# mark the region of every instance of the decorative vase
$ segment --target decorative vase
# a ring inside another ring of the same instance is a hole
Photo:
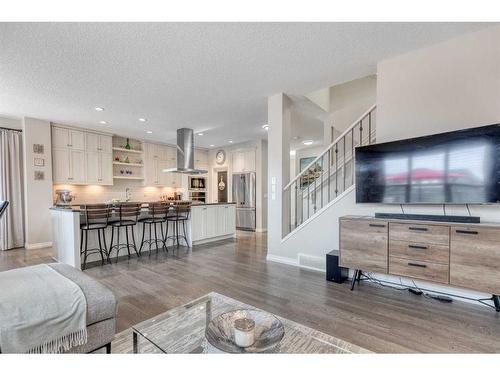
[[[130,150],[131,148],[130,144],[129,143],[129,138],[127,138],[126,141],[125,149]]]

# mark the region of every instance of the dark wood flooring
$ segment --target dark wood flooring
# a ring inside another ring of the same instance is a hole
[[[341,285],[325,281],[324,274],[266,261],[266,238],[264,234],[238,233],[237,240],[200,246],[189,252],[185,247],[170,254],[161,253],[139,258],[125,259],[116,264],[94,267],[84,272],[99,280],[113,290],[119,301],[117,321],[117,332],[126,329],[135,323],[146,319],[212,291],[218,292],[285,317],[376,352],[500,352],[500,315],[491,309],[458,301],[448,304],[404,292],[365,283],[351,293],[348,283]],[[0,253],[0,270],[8,269],[50,261],[50,249],[30,250],[19,249]]]

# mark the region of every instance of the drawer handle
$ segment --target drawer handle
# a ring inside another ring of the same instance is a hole
[[[411,263],[409,261],[408,266],[412,266],[416,267],[425,268],[428,266],[423,264]]]
[[[416,249],[420,249],[424,250],[429,248],[427,246],[415,245],[408,245],[408,248]]]
[[[463,234],[470,234],[477,235],[478,233],[478,231],[462,230],[456,230],[456,233]]]
[[[409,230],[420,231],[428,231],[428,228],[418,227],[409,227]]]
[[[369,224],[370,227],[376,227],[385,228],[385,224]]]

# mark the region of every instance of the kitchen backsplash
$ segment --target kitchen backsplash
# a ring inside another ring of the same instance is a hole
[[[188,199],[186,192],[182,189],[177,189],[169,187],[156,187],[152,186],[144,187],[138,182],[116,181],[113,186],[85,185],[53,185],[53,201],[55,201],[55,191],[59,189],[69,189],[74,197],[72,204],[97,203],[101,203],[110,201],[114,199],[126,200],[126,189],[129,188],[129,196],[131,201],[158,201],[162,195],[173,196],[175,192],[179,192],[183,194],[183,199]]]

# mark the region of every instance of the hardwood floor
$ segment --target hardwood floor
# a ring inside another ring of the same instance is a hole
[[[326,281],[323,273],[305,270],[295,267],[266,261],[266,235],[240,232],[236,241],[229,241],[195,247],[192,251],[182,248],[178,251],[151,255],[87,269],[86,273],[102,282],[113,290],[119,301],[117,323],[117,331],[125,330],[135,323],[152,317],[164,311],[213,291],[223,294],[269,311],[376,352],[500,352],[500,315],[491,309],[457,301],[447,304],[408,293],[365,283],[351,292],[348,284],[337,284]],[[50,261],[50,249],[30,250],[19,249],[0,253],[0,271],[13,268]]]

